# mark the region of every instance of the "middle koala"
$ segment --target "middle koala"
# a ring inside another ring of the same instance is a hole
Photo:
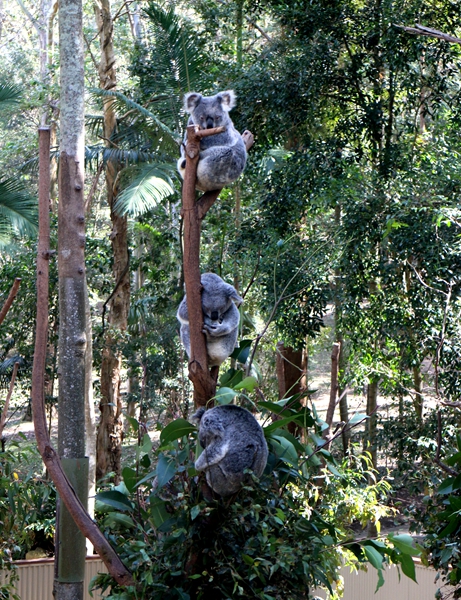
[[[209,360],[209,366],[219,366],[231,355],[236,345],[240,316],[238,308],[243,301],[233,286],[224,282],[221,277],[213,273],[205,273],[201,275],[202,292],[201,301],[204,321],[203,330],[206,336],[207,353]],[[190,358],[190,337],[189,320],[186,294],[178,307],[177,318],[180,323],[180,338]]]
[[[197,178],[196,187],[202,191],[208,191],[221,189],[236,180],[241,174],[245,168],[247,156],[245,144],[241,135],[235,128],[228,112],[235,106],[236,97],[232,90],[228,90],[209,97],[203,96],[199,93],[193,92],[186,94],[184,98],[184,110],[191,115],[188,121],[188,125],[196,124],[201,129],[208,129],[225,126],[227,131],[201,139],[200,154],[197,170]],[[177,165],[180,175],[184,178],[186,160],[184,146],[187,140],[187,131],[181,148],[181,157],[178,161]]]

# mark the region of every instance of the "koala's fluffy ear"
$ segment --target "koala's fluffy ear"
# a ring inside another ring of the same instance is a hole
[[[229,290],[229,298],[231,298],[233,300],[237,307],[238,307],[244,302],[243,298],[239,296],[235,289],[231,286],[228,287],[232,288]]]
[[[192,113],[195,108],[200,102],[203,96],[199,93],[191,92],[190,93],[186,93],[184,97],[184,110],[188,113]]]
[[[199,424],[202,417],[205,412],[205,408],[201,407],[191,416],[190,421],[195,424],[197,425]]]
[[[234,91],[232,90],[227,90],[219,93],[217,97],[221,99],[222,107],[225,111],[230,111],[236,104],[236,95]]]

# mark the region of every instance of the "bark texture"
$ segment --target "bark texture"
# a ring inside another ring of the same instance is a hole
[[[118,194],[117,181],[120,166],[116,161],[108,160],[105,167],[107,197],[112,225],[111,237],[113,256],[114,290],[108,302],[109,309],[108,326],[105,339],[105,346],[102,354],[100,418],[97,439],[97,454],[96,477],[100,478],[109,472],[115,472],[115,482],[119,482],[121,475],[121,452],[123,437],[122,405],[121,396],[121,378],[122,356],[117,346],[120,334],[126,330],[130,303],[130,287],[127,218],[117,215],[113,209]],[[94,4],[96,21],[99,32],[101,53],[99,68],[100,88],[110,90],[116,87],[115,56],[113,42],[113,25],[110,0],[102,0]],[[116,127],[115,99],[107,96],[104,100],[104,133],[105,143],[108,148],[114,147],[112,140]]]
[[[81,0],[61,0],[59,13],[61,102],[60,123],[61,138],[60,149],[58,227],[59,320],[59,357],[58,370],[59,382],[58,405],[58,454],[77,468],[79,461],[85,461],[85,391],[87,338],[86,333],[86,285],[84,249],[85,245],[84,188],[84,66]],[[59,496],[58,501],[58,521],[56,531],[55,585],[54,594],[56,599],[80,598],[85,566],[86,544],[85,537],[77,527],[71,515]],[[85,507],[88,495],[88,481],[80,477],[74,492]],[[69,473],[72,479],[73,472],[71,467]]]

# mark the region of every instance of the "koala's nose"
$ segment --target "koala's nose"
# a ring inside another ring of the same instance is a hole
[[[206,122],[207,128],[208,129],[210,129],[214,127],[214,120],[210,117],[208,117]]]
[[[219,315],[218,311],[213,311],[210,316],[211,320],[215,321],[218,320],[219,316]]]

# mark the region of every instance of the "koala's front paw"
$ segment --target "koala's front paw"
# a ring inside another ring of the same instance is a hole
[[[203,327],[202,332],[206,334],[207,335],[213,335],[213,332],[215,332],[217,328],[214,326],[208,324],[204,324]]]
[[[254,136],[249,130],[245,130],[242,134],[241,136],[242,138],[247,151],[251,148],[254,143]]]

